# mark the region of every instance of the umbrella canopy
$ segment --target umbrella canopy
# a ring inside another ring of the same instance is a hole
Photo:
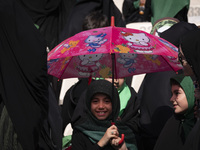
[[[178,48],[174,46],[174,45],[163,39],[140,30],[111,26],[110,27],[98,28],[85,31],[79,33],[65,40],[55,47],[48,55],[48,73],[61,79],[67,78],[78,77],[89,77],[89,76],[106,78],[107,77],[112,77],[113,70],[115,70],[115,78],[121,78],[138,74],[156,72],[173,70],[177,71],[183,68],[177,60],[178,52]],[[112,67],[114,61],[114,69]]]

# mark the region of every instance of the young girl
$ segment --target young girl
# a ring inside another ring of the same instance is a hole
[[[195,123],[194,110],[194,100],[195,102],[194,93],[194,88],[192,79],[188,76],[180,75],[176,75],[176,76],[170,79],[172,96],[170,100],[172,102],[174,110],[174,115],[168,120],[163,129],[160,135],[154,148],[154,150],[181,150],[189,133],[193,127]]]
[[[87,89],[85,103],[86,113],[74,124],[74,128],[72,138],[72,150],[87,150],[96,149],[94,150],[104,149],[108,150],[110,149],[125,150],[129,149],[133,150],[137,150],[135,137],[133,132],[129,127],[124,125],[121,121],[117,121],[118,116],[119,112],[120,106],[119,96],[116,88],[114,88],[110,82],[105,80],[98,80],[92,82]],[[121,134],[125,135],[124,141],[120,145],[119,142],[121,139]],[[110,124],[114,121],[115,125]]]

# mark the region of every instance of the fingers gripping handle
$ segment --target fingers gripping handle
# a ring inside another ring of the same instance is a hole
[[[118,144],[119,144],[119,145],[123,143],[125,135],[124,137],[124,134],[121,134],[121,139]]]
[[[125,135],[123,134],[121,134],[121,139],[118,144],[119,144],[119,145],[123,143]],[[111,122],[111,125],[115,125],[115,123],[113,122]]]

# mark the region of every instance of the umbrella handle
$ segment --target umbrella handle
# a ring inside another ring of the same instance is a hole
[[[125,135],[123,134],[121,134],[121,139],[118,143],[119,145],[123,143]],[[111,125],[115,125],[115,123],[113,122],[111,122]]]
[[[123,143],[125,135],[123,134],[121,134],[121,139],[118,143],[119,145]]]

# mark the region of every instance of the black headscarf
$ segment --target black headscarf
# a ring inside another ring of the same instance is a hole
[[[188,22],[181,21],[181,22],[174,24],[172,27],[165,31],[160,34],[160,36],[173,44],[177,47],[179,47],[181,37],[185,34],[189,33],[187,32],[198,28],[195,24],[191,23],[186,23]]]
[[[23,9],[18,4],[15,0],[0,0],[0,68],[0,96],[3,102],[7,109],[9,115],[13,124],[15,130],[17,134],[18,139],[24,150],[25,149],[33,150],[37,149],[38,142],[41,128],[43,124],[43,120],[47,118],[48,104],[48,91],[47,68],[47,56],[45,42],[41,37],[38,31],[34,26],[32,21]]]
[[[181,39],[181,43],[180,44],[185,57],[186,57],[186,59],[190,66],[192,66],[192,68],[199,83],[200,77],[200,29],[196,27],[196,29],[192,31],[187,34]]]
[[[97,142],[102,138],[106,131],[111,125],[111,122],[115,122],[115,124],[118,128],[119,134],[125,134],[125,138],[126,146],[132,150],[136,150],[136,143],[135,139],[134,134],[130,128],[125,125],[120,121],[116,121],[119,113],[120,107],[120,102],[118,93],[116,88],[114,88],[114,94],[112,94],[113,89],[112,91],[113,86],[111,85],[113,84],[108,81],[104,80],[96,80],[98,81],[93,81],[89,86],[87,90],[86,95],[85,105],[86,111],[80,120],[77,121],[74,127],[75,130],[78,130],[82,132],[90,138],[92,142]],[[92,114],[91,109],[91,102],[92,96],[97,93],[102,93],[107,95],[111,98],[112,102],[112,113],[107,119],[103,120],[99,120]],[[107,146],[110,147],[110,145]]]
[[[184,54],[186,58],[186,59],[191,66],[192,64],[192,68],[199,83],[200,77],[199,67],[200,61],[199,63],[200,53],[200,29],[196,29],[185,35],[181,40],[181,47]],[[200,146],[200,121],[197,121],[197,122],[192,130],[188,136],[187,140],[186,141],[183,149],[186,150],[190,149],[191,150],[199,150]]]

